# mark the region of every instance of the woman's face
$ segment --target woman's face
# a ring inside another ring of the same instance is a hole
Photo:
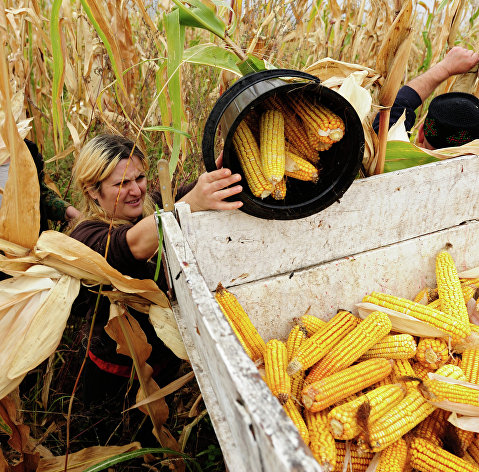
[[[133,221],[142,215],[143,205],[146,193],[146,178],[145,171],[140,159],[137,156],[133,155],[128,164],[128,159],[121,159],[109,177],[102,181],[101,185],[99,190],[95,189],[89,191],[90,196],[98,201],[99,205],[107,212],[108,216]],[[119,196],[118,193],[123,179]],[[118,202],[114,207],[118,196]]]

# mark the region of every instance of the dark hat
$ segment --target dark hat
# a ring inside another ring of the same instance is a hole
[[[453,92],[440,95],[434,98],[429,105],[428,112],[424,124],[424,135],[431,146],[438,148],[457,146],[462,145],[479,138],[479,99],[471,94],[459,92]]]

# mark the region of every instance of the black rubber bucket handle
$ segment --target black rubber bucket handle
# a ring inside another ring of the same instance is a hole
[[[222,115],[234,99],[247,88],[257,83],[268,79],[284,77],[291,77],[309,80],[318,84],[320,83],[320,79],[310,74],[292,69],[270,69],[249,74],[241,78],[236,82],[220,96],[209,115],[205,125],[202,144],[202,152],[206,170],[210,172],[216,169],[214,146],[216,134]]]

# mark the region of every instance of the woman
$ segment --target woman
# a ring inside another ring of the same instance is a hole
[[[158,249],[158,229],[153,213],[155,203],[161,204],[158,191],[148,195],[146,173],[149,164],[142,152],[129,139],[114,135],[98,135],[85,145],[74,164],[73,181],[81,193],[82,200],[79,208],[81,215],[71,233],[71,237],[75,238],[106,257],[109,264],[125,275],[140,279],[153,278],[156,258],[152,257]],[[131,358],[116,353],[116,344],[106,333],[104,329],[109,317],[109,299],[105,296],[101,296],[88,359],[85,367],[83,397],[87,405],[98,404],[104,400],[107,406],[113,406],[113,396],[121,401],[125,394],[131,371]],[[179,189],[177,200],[187,202],[193,211],[212,209],[232,210],[241,207],[241,202],[223,201],[228,197],[239,193],[243,187],[234,184],[241,180],[239,175],[232,175],[230,170],[221,168],[215,171],[201,175],[197,182]],[[145,315],[130,309],[130,313],[138,320],[153,349],[148,362],[159,375],[158,380],[160,386],[171,381],[179,365],[178,360],[157,336]],[[98,294],[83,286],[73,308],[73,316],[91,320]],[[166,279],[161,269],[157,285],[166,292]],[[112,220],[113,224],[107,249],[109,227]]]

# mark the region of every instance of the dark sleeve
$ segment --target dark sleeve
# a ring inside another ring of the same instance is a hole
[[[179,187],[179,188],[175,197],[175,202],[182,198],[184,196],[193,189],[197,182],[197,180],[196,180],[192,182]],[[153,200],[159,207],[161,209],[163,205],[162,206],[162,201],[161,194],[159,189],[156,189],[151,192],[151,196]]]
[[[409,131],[413,126],[416,119],[415,110],[422,104],[422,100],[416,91],[405,84],[399,91],[391,110],[389,128],[397,122],[401,116],[404,110],[406,110],[405,123],[406,131]],[[377,134],[379,127],[379,112],[375,118],[373,124],[373,129]]]

